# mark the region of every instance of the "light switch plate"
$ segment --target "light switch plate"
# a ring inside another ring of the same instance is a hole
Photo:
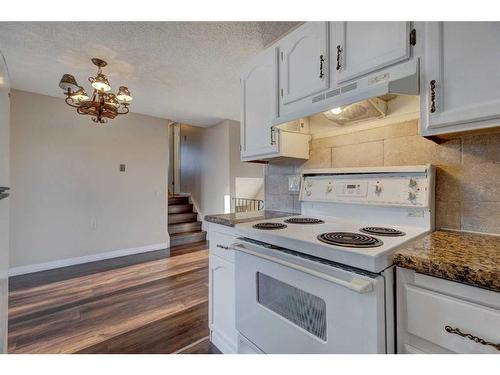
[[[291,175],[289,176],[288,177],[288,191],[291,192],[299,192],[300,190],[300,175]]]

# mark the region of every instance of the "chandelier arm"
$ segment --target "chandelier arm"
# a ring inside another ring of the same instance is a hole
[[[129,107],[127,106],[123,106],[119,108],[122,108],[126,111],[124,112],[117,111],[117,114],[120,115],[124,115],[129,113]]]
[[[72,104],[75,103],[71,97],[69,95],[65,100],[66,104],[68,104],[70,106],[74,108],[79,108],[81,107],[77,104]]]

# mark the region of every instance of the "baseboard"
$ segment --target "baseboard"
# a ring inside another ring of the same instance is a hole
[[[90,255],[47,262],[10,268],[8,272],[9,277],[58,268],[97,261],[130,255],[165,249],[169,248],[169,242],[155,244],[133,248],[124,249]]]

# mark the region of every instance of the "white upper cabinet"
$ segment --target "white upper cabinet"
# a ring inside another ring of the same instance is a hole
[[[241,123],[241,157],[244,159],[278,152],[278,137],[276,137],[274,129],[271,126],[272,121],[278,116],[278,71],[277,48],[271,48],[266,50],[244,68],[241,75],[241,96],[242,100]]]
[[[424,61],[421,71],[421,134],[428,136],[446,134],[491,127],[500,126],[500,22],[427,22],[425,26],[424,55]]]
[[[259,55],[243,69],[241,76],[241,95],[242,99],[241,120],[241,159],[247,161],[266,160],[279,157],[284,157],[305,159],[309,158],[309,135],[295,132],[280,130],[272,126],[272,122],[278,117],[279,110],[278,95],[278,52],[277,47],[271,47]]]
[[[331,57],[337,84],[349,81],[410,58],[410,22],[333,22],[331,27],[335,28],[333,35]]]
[[[286,105],[308,97],[329,88],[330,77],[329,70],[329,26],[328,22],[308,22],[286,36],[279,42],[280,80],[280,92],[282,105]]]

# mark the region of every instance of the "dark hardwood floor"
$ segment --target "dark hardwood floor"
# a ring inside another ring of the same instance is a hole
[[[59,278],[56,272],[46,272],[20,278],[14,282],[9,294],[9,353],[218,353],[208,340],[208,247],[206,242],[172,247],[169,257],[167,252],[126,258],[100,262],[63,269]]]

